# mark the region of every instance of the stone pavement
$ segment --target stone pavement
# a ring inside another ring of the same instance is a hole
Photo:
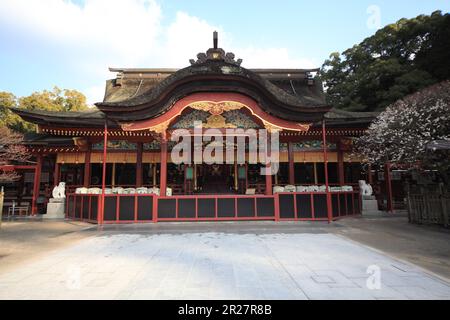
[[[0,299],[7,299],[450,299],[450,284],[412,265],[398,261],[362,245],[332,234],[235,234],[211,232],[207,233],[166,234],[125,234],[113,233],[93,236],[79,241],[73,245],[49,254],[37,261],[25,263],[14,271],[0,273]],[[380,288],[376,290],[378,283],[376,279],[380,279]],[[372,272],[372,276],[367,273],[368,269]]]

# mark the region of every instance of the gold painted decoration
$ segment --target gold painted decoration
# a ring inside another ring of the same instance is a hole
[[[301,131],[306,132],[310,130],[311,126],[311,124],[306,124],[298,123],[296,124],[300,127]]]
[[[74,143],[79,149],[84,151],[87,150],[88,146],[88,144],[86,138],[74,137],[73,139]]]
[[[280,126],[274,124],[262,119],[264,126],[268,132],[280,132],[286,129],[287,130],[293,130],[289,128],[284,128]],[[305,132],[309,130],[310,126],[309,124],[305,124],[297,123],[296,125],[300,128],[297,128],[301,131],[305,131]]]
[[[168,120],[168,121],[163,122],[155,126],[149,128],[148,130],[151,131],[156,132],[154,133],[162,134],[166,132],[168,128],[171,121],[172,120]]]
[[[323,152],[295,151],[293,154],[295,164],[296,163],[323,163],[324,161],[324,157]],[[337,152],[328,152],[327,154],[328,162],[330,163],[334,163],[338,162],[337,156]]]
[[[275,125],[264,120],[263,121],[264,127],[265,127],[267,131],[271,133],[272,132],[279,132],[283,130],[281,127]]]
[[[236,128],[236,126],[232,124],[228,123],[226,123],[226,119],[222,115],[218,114],[220,115],[211,115],[211,116],[207,118],[207,120],[206,124],[203,125],[204,128]]]
[[[107,156],[107,163],[132,164],[136,163],[137,159],[137,154],[134,152],[116,152],[114,153],[108,153]],[[99,152],[94,152],[96,153],[91,153],[91,157],[90,162],[93,163],[102,163],[103,161],[103,154]]]
[[[204,111],[211,113],[213,115],[220,115],[225,112],[234,110],[238,110],[247,107],[243,104],[238,102],[232,101],[213,102],[211,101],[198,101],[200,102],[195,102],[189,105],[192,109]]]
[[[59,154],[58,152],[56,159],[56,163],[63,164],[81,164],[85,163],[85,153],[66,153],[60,152]]]

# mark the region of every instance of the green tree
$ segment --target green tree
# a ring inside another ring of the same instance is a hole
[[[41,92],[36,92],[30,95],[19,99],[19,107],[31,110],[36,110],[59,111],[63,112],[72,111],[83,111],[87,109],[86,97],[81,93],[75,90],[62,90],[55,86],[52,91],[45,90]]]
[[[35,126],[33,124],[23,121],[19,116],[12,112],[9,108],[14,107],[18,107],[19,103],[17,97],[11,93],[7,92],[0,92],[0,127],[3,128],[3,127],[8,128],[14,131],[23,133],[28,132],[35,130]]]
[[[64,93],[64,98],[62,102],[63,107],[65,111],[84,111],[87,109],[87,105],[86,98],[81,92],[74,90],[67,90],[67,89],[63,91]]]
[[[14,114],[7,108],[16,107],[17,107],[17,99],[12,93],[6,92],[0,92],[0,127],[4,127],[8,126],[8,124],[13,122],[13,118]]]
[[[81,93],[75,90],[61,89],[54,87],[52,91],[45,90],[41,92],[35,92],[28,96],[17,98],[13,94],[6,92],[0,92],[0,125],[22,133],[30,132],[36,130],[34,125],[24,121],[18,116],[9,110],[8,108],[13,107],[22,108],[28,110],[41,110],[61,112],[74,111],[83,111],[88,109],[85,96]]]
[[[337,52],[331,54],[322,67],[319,77],[325,82],[328,102],[335,107],[355,111],[378,111],[411,93],[438,82],[450,78],[450,18],[450,14],[443,15],[439,10],[429,16],[421,15],[412,19],[402,19],[381,29],[374,35],[364,40],[341,54]]]

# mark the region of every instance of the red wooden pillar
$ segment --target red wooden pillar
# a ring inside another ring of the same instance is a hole
[[[294,185],[295,185],[295,174],[294,155],[293,144],[294,143],[290,142],[288,144],[288,151],[289,169],[289,184]]]
[[[54,187],[58,185],[60,181],[61,164],[57,162],[55,164],[54,177],[54,181],[53,183]]]
[[[142,163],[143,149],[143,143],[141,142],[140,141],[137,145],[137,149],[136,168],[136,187],[142,187],[143,181],[143,167]]]
[[[269,163],[266,167],[268,170],[268,171],[265,177],[266,185],[266,195],[272,195],[273,193],[272,175],[270,174],[271,166]]]
[[[372,187],[373,185],[373,181],[372,170],[370,162],[368,165],[368,171],[367,175],[368,185],[369,183]]]
[[[322,123],[322,127],[323,149],[324,158],[325,178],[326,192],[327,210],[328,222],[330,223],[331,222],[333,217],[332,212],[332,203],[331,194],[329,188],[328,167],[327,143],[326,138],[326,129],[325,120],[323,120]]]
[[[24,192],[23,193],[24,185],[24,175],[22,174],[19,179],[18,184],[17,197],[18,201],[18,205],[21,206],[22,200],[22,196]],[[3,209],[1,208],[0,208],[1,211]]]
[[[167,139],[166,132],[161,133],[161,158],[160,179],[160,195],[162,196],[166,196],[167,190],[167,151],[168,153]]]
[[[388,161],[385,165],[384,171],[385,175],[386,190],[387,196],[387,210],[388,212],[392,212],[394,211],[393,202],[392,188],[391,177],[390,171],[391,165]]]
[[[272,176],[270,170],[271,172],[271,167],[270,163],[265,167],[267,168],[266,177],[266,194],[267,196],[271,196],[273,193]]]
[[[108,134],[108,130],[107,123],[105,120],[104,133],[104,140],[103,153],[102,174],[102,191],[100,204],[100,208],[98,216],[98,224],[102,225],[104,220],[105,195],[106,183],[106,178],[107,156]]]
[[[279,194],[275,194],[274,197],[274,214],[275,218],[273,219],[277,222],[280,221],[279,198]]]
[[[344,154],[342,150],[338,150],[338,175],[339,183],[341,186],[345,185],[345,181],[344,166]]]
[[[38,213],[37,202],[40,192],[40,182],[41,178],[42,162],[43,158],[41,154],[37,156],[37,161],[35,169],[34,179],[33,192],[31,213],[33,216],[37,214]]]
[[[273,195],[272,179],[271,168],[271,164],[269,160],[269,159],[271,155],[271,147],[270,132],[267,133],[267,137],[266,154],[267,154],[266,165],[267,170],[265,178],[266,186],[266,195]]]
[[[83,181],[83,185],[84,187],[88,187],[90,186],[91,170],[91,146],[89,143],[88,148],[88,149],[85,154],[84,174]]]

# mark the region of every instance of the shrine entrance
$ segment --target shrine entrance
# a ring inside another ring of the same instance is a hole
[[[211,165],[203,164],[199,167],[197,181],[199,189],[199,193],[204,194],[235,194],[234,181],[234,171],[232,165],[220,164],[213,164]]]

